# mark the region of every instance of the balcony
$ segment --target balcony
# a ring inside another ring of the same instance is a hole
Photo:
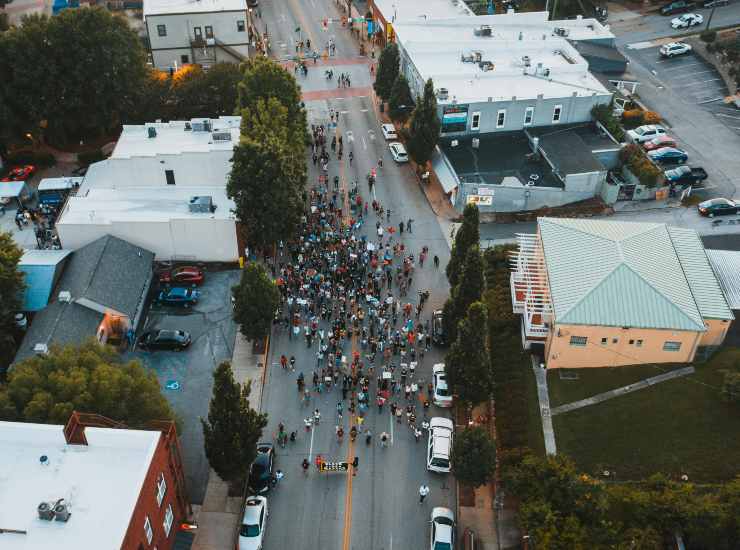
[[[510,279],[510,284],[513,312],[523,316],[523,338],[527,341],[541,341],[547,337],[553,314],[549,294],[549,288],[544,257],[539,236],[535,234],[517,234],[519,248],[512,256],[510,260],[512,271]]]

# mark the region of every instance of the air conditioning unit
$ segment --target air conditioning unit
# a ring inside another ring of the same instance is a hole
[[[151,126],[147,128],[149,138],[155,138],[157,134],[156,128]]]
[[[475,29],[474,30],[474,34],[475,36],[486,37],[491,37],[492,35],[492,27],[489,25],[481,25],[481,26]]]
[[[69,507],[64,501],[64,499],[60,499],[54,507],[54,520],[62,522],[67,522],[71,514]]]
[[[439,88],[437,92],[437,95],[438,99],[443,101],[447,100],[449,96],[449,92],[447,88]]]
[[[530,56],[526,55],[522,57],[522,61],[525,67],[530,67],[531,65],[531,60]]]
[[[190,122],[185,122],[184,129],[186,131],[192,131],[192,126]]]
[[[212,138],[214,142],[230,142],[231,140],[231,133],[229,132],[215,132],[212,134]]]
[[[211,196],[192,196],[189,201],[189,211],[193,213],[211,213],[215,211],[216,207],[213,203]]]
[[[561,27],[555,27],[553,31],[555,35],[563,37],[567,37],[569,34],[569,29],[568,29]]]
[[[484,71],[490,71],[494,69],[494,64],[490,61],[480,61],[479,64],[479,68]]]
[[[60,291],[58,295],[58,301],[67,303],[71,302],[72,298],[71,292],[69,291],[63,290],[65,291]]]
[[[54,503],[46,502],[41,502],[37,507],[38,516],[40,520],[50,521],[54,519]]]

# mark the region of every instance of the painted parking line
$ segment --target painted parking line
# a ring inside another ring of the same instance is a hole
[[[720,81],[722,79],[718,78],[714,78],[716,79],[710,79],[693,83],[685,84],[682,85],[685,87],[694,86],[704,84],[708,82]]]
[[[700,105],[711,103],[724,99],[724,97],[717,97],[709,99],[699,101],[697,104]]]
[[[709,70],[707,70],[690,73],[681,73],[681,76],[689,76],[689,77],[697,75],[711,73],[716,75],[716,71],[712,69]],[[672,78],[675,75],[671,75]]]
[[[717,117],[728,118],[738,120],[740,120],[740,116],[728,115],[729,114],[719,113],[715,113],[716,118]]]
[[[669,71],[673,71],[681,69],[690,66],[698,65],[707,66],[702,63],[690,63],[688,64],[684,64],[674,67],[662,69],[663,72]]]

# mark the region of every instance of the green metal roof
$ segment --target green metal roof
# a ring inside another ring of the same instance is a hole
[[[664,224],[577,219],[539,218],[538,225],[544,252],[555,319],[557,323],[701,331],[706,331],[703,316],[731,315],[696,233],[688,230],[673,231]]]

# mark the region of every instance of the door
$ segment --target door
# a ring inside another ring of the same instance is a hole
[[[213,27],[211,26],[205,26],[205,34],[207,39],[212,39],[214,38],[213,31]]]
[[[194,36],[196,40],[202,40],[202,31],[201,27],[194,27]]]

